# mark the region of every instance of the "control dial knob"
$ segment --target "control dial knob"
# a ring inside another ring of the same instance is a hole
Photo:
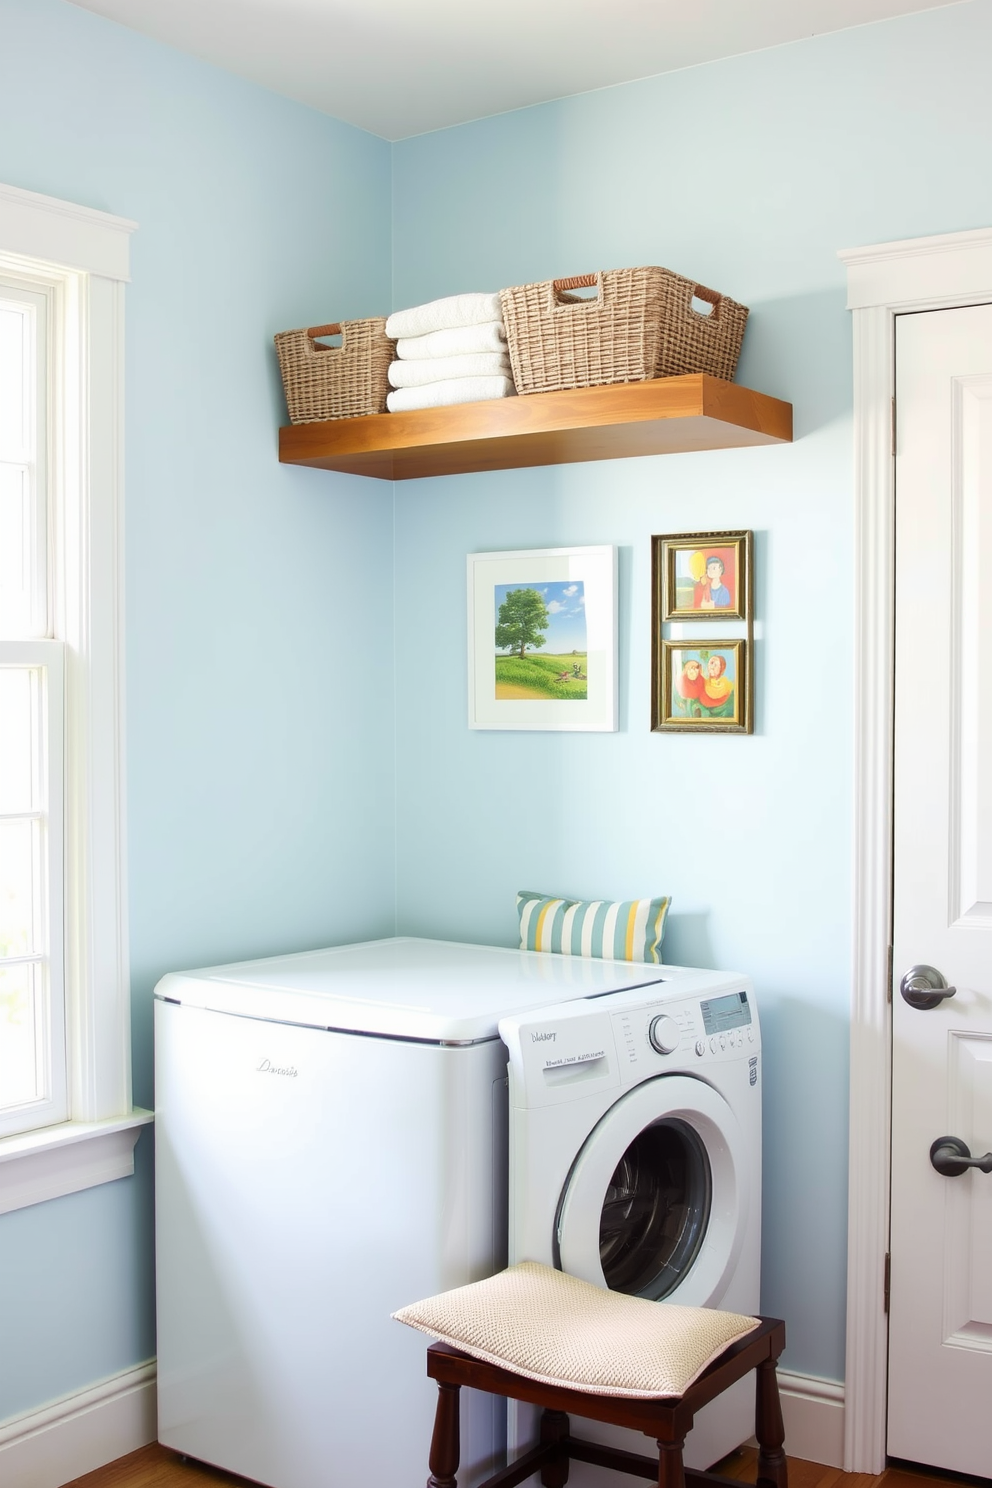
[[[668,1015],[659,1015],[652,1019],[648,1031],[649,1042],[655,1050],[661,1054],[667,1055],[678,1049],[681,1041],[681,1031],[675,1019]]]

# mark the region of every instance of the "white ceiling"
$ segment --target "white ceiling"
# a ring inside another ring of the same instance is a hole
[[[423,0],[421,0],[73,0],[77,4],[297,100],[391,140],[578,93],[963,0]]]

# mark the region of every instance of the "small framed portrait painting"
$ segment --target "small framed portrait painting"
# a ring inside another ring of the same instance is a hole
[[[747,641],[710,641],[698,645],[683,641],[675,642],[662,640],[659,677],[656,670],[653,730],[752,733],[752,698]]]
[[[654,536],[653,541],[653,592],[657,619],[661,622],[690,619],[726,618],[750,620],[752,604],[752,533],[747,531]]]

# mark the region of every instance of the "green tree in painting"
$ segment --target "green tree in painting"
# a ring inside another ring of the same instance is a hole
[[[543,646],[546,638],[541,632],[547,629],[550,623],[548,611],[541,595],[535,589],[525,588],[509,591],[499,609],[495,631],[495,645],[501,649],[512,649],[523,659],[526,646],[538,647]]]

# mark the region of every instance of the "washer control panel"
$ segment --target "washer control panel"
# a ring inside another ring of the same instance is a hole
[[[600,1096],[606,1090],[632,1086],[661,1074],[699,1071],[704,1080],[710,1067],[715,1077],[719,1063],[732,1062],[753,1070],[756,1084],[761,1041],[750,980],[739,975],[686,968],[666,968],[664,977],[647,979],[644,985],[505,1016],[499,1020],[499,1031],[509,1053],[510,1097],[513,1108],[537,1108]]]
[[[613,1015],[613,1022],[618,1052],[628,1067],[641,1067],[649,1062],[659,1067],[679,1054],[678,1064],[686,1065],[715,1059],[739,1057],[747,1051],[755,1052],[756,1035],[748,993],[743,990],[712,999],[695,999],[671,1003],[662,1011],[657,1006],[624,1010]]]

